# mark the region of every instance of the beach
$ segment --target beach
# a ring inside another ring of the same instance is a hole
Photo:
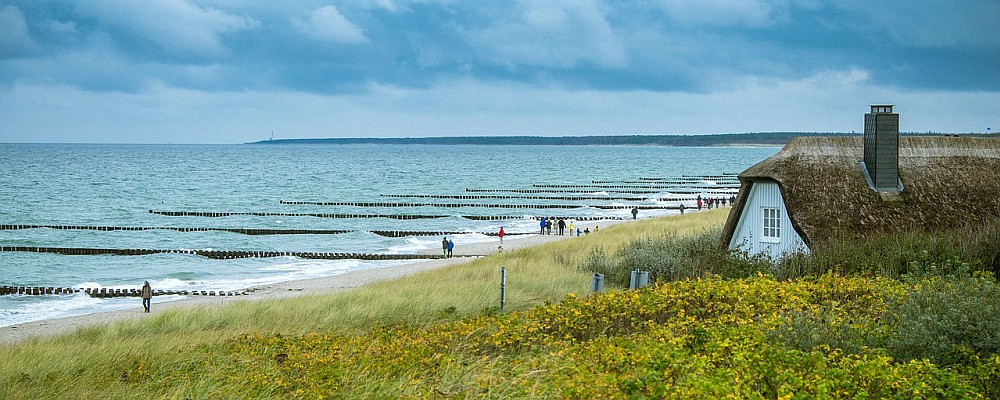
[[[146,280],[159,293],[191,291],[242,292],[246,289],[404,264],[411,261],[380,259],[373,255],[408,256],[423,252],[437,256],[442,235],[455,240],[458,255],[474,254],[470,242],[494,243],[497,230],[504,226],[509,241],[537,231],[539,217],[561,218],[591,226],[611,219],[631,217],[630,207],[639,207],[641,219],[672,214],[681,203],[692,209],[695,195],[709,196],[735,193],[733,178],[724,171],[742,169],[773,153],[766,149],[679,149],[663,147],[559,146],[560,158],[572,162],[539,164],[514,161],[547,159],[552,148],[528,146],[258,146],[0,145],[0,163],[13,169],[33,166],[0,185],[9,196],[0,196],[0,244],[1,286],[123,290],[138,289]],[[40,321],[133,308],[133,298],[97,298],[79,294],[43,296],[0,295],[0,328]],[[184,298],[179,294],[156,297],[160,303]],[[314,253],[335,255],[331,258],[307,256]],[[585,169],[575,160],[587,160]]]
[[[249,288],[246,295],[236,297],[190,296],[182,300],[159,302],[154,298],[150,313],[144,313],[140,301],[137,297],[133,309],[100,312],[76,316],[36,321],[0,327],[0,343],[12,344],[26,340],[70,333],[78,329],[92,326],[150,317],[168,310],[199,307],[219,307],[239,301],[258,301],[293,296],[330,294],[359,287],[377,282],[396,279],[429,270],[472,261],[478,256],[487,256],[498,252],[499,240],[495,241],[463,244],[457,243],[452,258],[426,260],[394,266],[351,271],[337,275],[319,278],[283,282]],[[559,235],[554,233],[550,235],[527,235],[509,236],[504,239],[503,251],[511,251],[554,241],[573,239],[571,235]],[[620,220],[577,223],[580,228],[593,231],[595,227],[607,227],[626,222]],[[439,255],[440,249],[424,250],[420,254]]]

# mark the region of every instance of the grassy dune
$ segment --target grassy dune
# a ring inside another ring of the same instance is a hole
[[[218,354],[225,353],[227,343],[242,335],[305,335],[314,333],[344,335],[362,334],[387,325],[428,326],[441,320],[455,320],[498,307],[500,267],[508,269],[507,310],[520,310],[548,303],[557,303],[571,293],[582,294],[589,290],[590,273],[577,271],[578,264],[597,246],[613,252],[636,237],[672,232],[683,235],[722,225],[729,209],[723,209],[612,226],[593,234],[495,255],[391,281],[380,282],[346,292],[261,301],[237,301],[223,307],[197,307],[171,310],[139,320],[85,328],[71,334],[30,340],[0,348],[0,358],[9,361],[0,364],[0,398],[45,398],[64,397],[131,398],[138,394],[180,398],[216,392],[219,376],[211,371]]]

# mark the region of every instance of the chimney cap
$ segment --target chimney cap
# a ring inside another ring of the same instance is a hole
[[[878,104],[874,105],[871,105],[871,113],[875,114],[878,113],[892,113],[893,111],[893,106],[895,105],[889,104]]]

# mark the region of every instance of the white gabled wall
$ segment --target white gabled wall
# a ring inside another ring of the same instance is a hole
[[[751,255],[764,253],[773,258],[779,258],[788,253],[803,252],[808,253],[808,249],[804,242],[792,226],[777,182],[767,181],[756,181],[751,183],[747,200],[737,223],[733,237],[729,244],[730,249],[739,248],[746,251]],[[768,240],[763,237],[763,208],[776,208],[780,210],[780,238],[776,240]]]

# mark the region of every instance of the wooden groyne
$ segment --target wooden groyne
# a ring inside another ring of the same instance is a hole
[[[470,188],[466,188],[465,192],[489,192],[512,193],[532,194],[533,193],[579,193],[585,190],[553,189],[492,189]],[[659,190],[611,190],[616,193],[629,194],[655,194],[663,192]]]
[[[409,194],[380,194],[381,197],[396,198],[423,198],[446,199],[477,200],[487,199],[508,200],[560,200],[581,201],[596,200],[619,201],[645,201],[649,199],[642,197],[625,197],[603,196],[537,196],[515,195],[431,195]]]
[[[620,209],[630,210],[634,208],[641,210],[680,210],[680,205],[675,206],[671,206],[649,205],[599,205],[597,206],[591,206],[591,207],[600,209],[605,210],[622,210]]]
[[[341,260],[346,259],[369,260],[402,260],[431,259],[442,258],[438,255],[414,254],[385,254],[363,253],[317,252],[254,251],[230,250],[160,249],[132,249],[98,248],[55,247],[14,246],[0,246],[0,252],[20,252],[51,253],[67,255],[107,255],[136,256],[156,254],[189,254],[214,259],[268,258],[277,257],[296,257],[306,259],[332,259]]]
[[[680,189],[685,190],[702,189],[706,190],[711,189],[738,189],[740,185],[736,184],[700,185],[670,185],[648,184],[641,185],[611,184],[607,185],[603,184],[592,184],[588,185],[570,184],[533,184],[532,187],[541,188],[554,188],[601,189],[658,189],[671,190]]]
[[[498,236],[498,232],[474,232],[452,231],[392,231],[372,230],[371,233],[385,237],[399,237],[422,236],[450,236],[466,234],[480,234],[488,236]],[[505,235],[512,236],[536,234],[536,232],[526,233],[511,233],[505,232]]]
[[[629,209],[636,208],[648,210],[657,209],[678,209],[679,206],[634,205],[588,205],[554,204],[545,205],[535,204],[471,204],[449,203],[372,203],[330,202],[285,202],[282,204],[303,204],[327,206],[348,206],[371,207],[386,207],[429,206],[448,208],[469,207],[492,208],[521,209],[571,209],[588,207],[607,210],[618,209]]]
[[[664,177],[639,177],[639,181],[687,181],[710,180],[738,180],[738,173],[724,173],[721,175],[681,175],[681,177],[666,178]]]
[[[539,220],[542,218],[556,218],[569,220],[584,221],[618,220],[625,220],[626,218],[622,217],[600,216],[551,216],[549,217],[535,216],[526,218],[530,219]],[[473,220],[485,220],[489,221],[502,220],[509,220],[522,219],[523,217],[506,216],[508,217],[500,216],[491,216],[487,215],[479,216],[470,216],[462,216],[462,218]]]
[[[471,220],[484,221],[496,221],[528,219],[533,219],[537,220],[543,218],[542,216],[504,215],[459,215],[455,216],[447,215],[390,214],[384,215],[356,214],[312,214],[290,213],[262,213],[240,212],[209,212],[187,211],[163,211],[149,210],[150,213],[166,216],[177,217],[222,217],[248,215],[263,216],[302,216],[332,218],[381,218],[404,219],[428,219],[456,217]],[[586,221],[613,220],[620,220],[625,218],[606,216],[555,216],[559,218]],[[583,207],[577,205],[572,208],[578,208]]]
[[[54,287],[44,287],[12,286],[6,285],[0,287],[0,295],[28,295],[32,296],[55,295],[64,295],[80,293],[84,293],[92,297],[102,298],[121,297],[140,297],[140,289],[82,288]],[[168,295],[213,296],[240,296],[248,293],[243,291],[201,290],[153,290],[153,296]]]
[[[283,213],[261,212],[212,212],[190,211],[167,211],[149,210],[148,213],[159,215],[177,217],[209,217],[214,218],[236,216],[262,216],[269,217],[273,216],[284,217],[309,217],[346,219],[353,218],[381,218],[407,220],[414,219],[426,219],[447,218],[447,215],[426,215],[404,214],[335,214],[313,213]]]
[[[545,204],[498,204],[476,203],[401,203],[379,202],[325,202],[303,201],[286,201],[282,200],[280,204],[301,205],[334,206],[373,207],[390,207],[394,208],[403,207],[420,207],[424,206],[444,208],[460,208],[464,207],[487,208],[522,209],[568,209],[586,207],[585,205]]]
[[[683,186],[698,187],[711,186],[704,183],[705,180],[700,179],[696,180],[684,181],[666,180],[662,181],[630,180],[595,180],[590,183],[597,184],[615,184],[638,185],[646,185],[642,187],[646,187],[653,185]],[[740,181],[733,179],[724,179],[714,180],[716,184],[727,184],[738,185]]]
[[[70,225],[0,225],[0,230],[38,229],[43,228],[58,230],[82,230],[105,231],[109,232],[114,231],[136,231],[167,230],[181,232],[196,232],[219,231],[249,235],[282,235],[305,234],[341,234],[351,232],[350,230],[318,230],[284,229],[244,228],[222,228],[200,227],[170,227],[166,226],[148,227],[102,226]]]
[[[720,175],[694,175],[682,174],[681,177],[687,177],[708,178],[724,178],[729,177],[734,178],[738,177],[739,173],[735,172],[725,172]]]
[[[274,235],[321,234],[339,234],[353,232],[369,232],[379,236],[394,237],[452,235],[476,233],[491,236],[496,236],[497,232],[440,231],[411,231],[389,230],[288,230],[242,228],[238,229],[222,228],[195,228],[173,227],[115,227],[93,226],[61,225],[0,225],[0,230],[34,229],[39,228],[46,228],[62,230],[80,230],[113,231],[152,230],[156,229],[189,232],[212,231],[216,230],[253,235]],[[509,235],[521,235],[533,233],[505,233]]]
[[[675,201],[696,200],[696,196],[680,196],[667,198],[661,197],[654,198],[629,196],[541,196],[519,195],[430,195],[408,194],[379,194],[383,197],[400,198],[426,198],[449,199],[466,199],[470,200],[479,199],[502,199],[525,200],[559,200],[582,201],[598,200],[613,201]]]

